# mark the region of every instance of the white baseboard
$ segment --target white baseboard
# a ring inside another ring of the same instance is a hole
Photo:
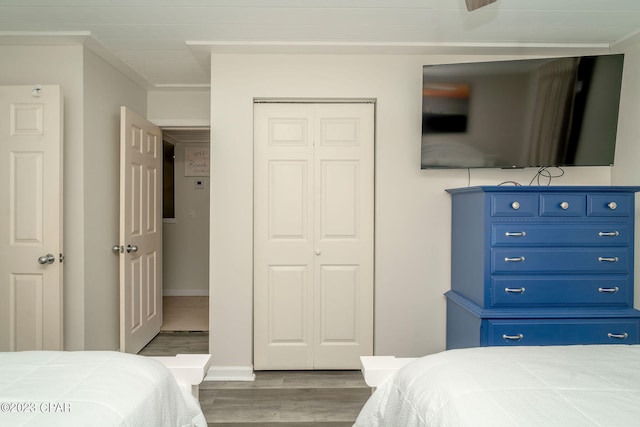
[[[195,289],[163,289],[163,296],[209,296],[209,290]]]
[[[203,381],[255,381],[255,375],[252,366],[210,366],[206,375]]]

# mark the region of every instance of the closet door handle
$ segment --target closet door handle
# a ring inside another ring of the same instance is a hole
[[[598,287],[598,292],[603,293],[616,293],[620,290],[619,289],[618,287],[606,288],[600,287],[599,289]]]
[[[617,257],[598,257],[598,261],[603,262],[618,262],[619,260],[619,258]]]
[[[525,288],[523,287],[519,288],[506,288],[503,290],[507,293],[510,293],[521,294],[525,292]]]
[[[597,234],[601,237],[612,237],[619,236],[620,233],[618,231],[606,232],[605,232],[602,231]]]
[[[609,333],[606,335],[610,338],[621,339],[627,339],[628,337],[628,333],[624,332],[626,333],[619,334]]]
[[[526,236],[526,232],[524,231],[520,232],[505,232],[505,236],[510,237],[522,237]]]
[[[505,334],[502,336],[504,340],[511,341],[519,341],[523,339],[525,335],[521,334],[515,335],[509,335]]]
[[[525,261],[525,257],[523,256],[519,256],[521,257],[508,257],[504,258],[504,261],[507,262],[521,262]]]

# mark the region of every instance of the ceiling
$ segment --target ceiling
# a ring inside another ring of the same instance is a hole
[[[187,144],[200,143],[210,143],[210,131],[208,127],[191,128],[189,127],[164,127],[162,130],[163,140],[172,144],[183,143]]]
[[[467,11],[464,0],[0,0],[0,44],[56,44],[83,43],[148,89],[209,88],[210,52],[383,53],[482,53],[492,51],[526,53],[564,49],[620,50],[626,45],[640,41],[640,0],[501,0],[472,12]]]

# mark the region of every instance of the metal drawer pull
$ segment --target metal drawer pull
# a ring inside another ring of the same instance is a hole
[[[504,261],[507,262],[521,262],[525,261],[525,257],[523,256],[519,256],[521,257],[516,257],[510,258],[508,257],[504,258]]]
[[[564,200],[561,204],[560,202],[560,207],[564,210],[568,209],[569,207],[569,203],[565,201]]]
[[[617,334],[609,333],[607,334],[609,338],[623,339],[627,339],[628,337],[628,333],[624,332],[626,333],[621,334]]]
[[[503,290],[507,293],[514,293],[521,294],[525,292],[525,288],[523,287],[519,288],[506,288]]]
[[[614,236],[612,237],[619,236],[620,233],[618,231],[608,232],[602,232],[602,231],[597,234],[601,237],[609,237]]]
[[[619,260],[619,258],[617,257],[598,257],[598,261],[603,262],[618,262]]]
[[[520,208],[520,203],[516,201],[513,201],[511,205],[512,209],[517,210]]]
[[[619,291],[619,287],[605,288],[600,287],[599,289],[598,287],[598,292],[603,293],[616,293]]]
[[[524,336],[523,334],[513,335],[507,335],[505,334],[502,336],[504,340],[513,341],[518,341],[524,338]]]
[[[526,236],[526,232],[522,231],[523,232],[505,232],[505,236],[510,237],[522,237]]]
[[[607,204],[607,205],[611,210],[615,210],[617,207],[617,203],[613,201]]]

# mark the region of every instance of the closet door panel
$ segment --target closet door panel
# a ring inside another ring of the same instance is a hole
[[[310,132],[310,119],[308,109],[278,104],[276,109],[272,104],[256,104],[254,128],[254,368],[259,369],[311,369],[313,365],[313,226],[312,217],[313,145]]]
[[[254,159],[254,363],[255,369],[359,369],[359,356],[372,354],[373,344],[373,104],[255,104]]]

